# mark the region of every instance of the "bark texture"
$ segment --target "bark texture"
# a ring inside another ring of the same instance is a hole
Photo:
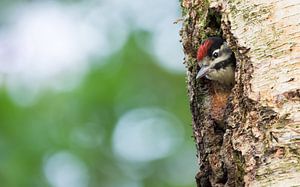
[[[182,0],[182,6],[184,19],[181,33],[185,56],[185,62],[187,69],[187,79],[191,110],[193,118],[193,127],[200,171],[196,176],[197,186],[293,186],[300,185],[300,50],[300,0],[230,0],[224,1],[210,0]],[[196,73],[199,69],[196,62],[196,52],[201,40],[208,36],[216,36],[222,36],[233,50],[237,59],[236,78],[236,84],[232,90],[227,90],[216,84],[207,80],[195,80]],[[221,128],[215,122],[217,118],[225,122]]]

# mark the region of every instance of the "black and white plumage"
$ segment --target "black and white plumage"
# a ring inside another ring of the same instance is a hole
[[[200,78],[205,77],[210,80],[216,81],[222,84],[227,85],[234,85],[234,79],[236,60],[234,54],[227,44],[222,38],[218,37],[210,37],[204,41],[200,46],[197,53],[197,59],[198,63],[201,68],[198,73],[196,78]]]

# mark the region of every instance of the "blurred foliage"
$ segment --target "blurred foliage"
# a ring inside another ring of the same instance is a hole
[[[127,174],[118,166],[118,162],[113,154],[111,138],[118,119],[128,110],[145,107],[157,107],[174,114],[181,120],[185,128],[185,144],[193,150],[192,135],[190,123],[191,119],[189,112],[185,86],[185,79],[183,74],[173,74],[164,70],[155,63],[155,59],[147,52],[138,47],[136,40],[147,41],[146,37],[139,32],[132,34],[121,51],[106,59],[106,63],[101,65],[95,59],[90,72],[76,89],[68,92],[58,93],[49,90],[40,97],[36,103],[31,106],[25,107],[18,106],[11,101],[6,90],[2,88],[0,95],[0,187],[45,187],[49,185],[43,173],[43,165],[47,156],[61,150],[66,150],[73,153],[85,163],[89,172],[89,186],[95,187],[102,186],[109,186],[109,181],[118,181],[123,178],[128,178]],[[160,160],[152,161],[145,170],[152,170],[151,174],[142,181],[144,187],[162,187],[175,186],[163,180],[165,170],[164,165],[172,156]],[[173,154],[175,155],[185,151],[183,145]],[[178,170],[178,175],[184,171]],[[87,135],[82,137],[80,133]]]

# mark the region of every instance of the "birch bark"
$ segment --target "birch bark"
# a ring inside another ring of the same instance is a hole
[[[193,117],[193,127],[200,170],[196,177],[198,186],[295,186],[300,185],[300,56],[300,0],[294,0],[210,0],[183,0],[182,4],[184,20],[181,33],[185,56],[185,62],[187,69],[187,78],[191,112]],[[225,124],[224,131],[219,132],[210,116],[214,106],[210,105],[213,97],[211,90],[216,90],[216,85],[206,80],[196,81],[195,76],[198,69],[195,58],[197,49],[201,40],[212,35],[222,36],[229,44],[234,51],[237,59],[236,80],[235,86],[226,97],[226,108],[224,118]]]

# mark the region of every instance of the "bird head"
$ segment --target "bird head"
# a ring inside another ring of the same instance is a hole
[[[198,65],[201,67],[196,77],[197,79],[204,77],[211,80],[216,81],[222,84],[233,84],[234,80],[234,72],[236,60],[235,59],[234,54],[227,44],[222,38],[218,37],[208,37],[199,47],[197,53],[197,57]]]

